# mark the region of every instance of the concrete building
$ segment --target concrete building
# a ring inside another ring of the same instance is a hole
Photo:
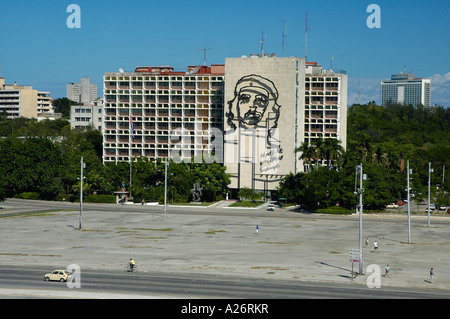
[[[381,82],[381,104],[384,106],[390,103],[398,103],[400,104],[417,106],[418,105],[431,106],[431,79],[415,78],[413,74],[407,74],[405,71],[400,74],[391,75],[391,80],[386,80]]]
[[[17,85],[17,82],[11,85],[5,84],[5,79],[0,77],[0,112],[6,112],[8,120],[18,117],[35,118],[39,119],[52,118],[56,117],[53,112],[52,99],[49,92],[42,92],[32,88],[32,86]]]
[[[214,136],[223,130],[223,109],[224,65],[211,65],[211,67],[203,66],[192,66],[183,72],[176,72],[171,66],[149,67],[137,67],[134,72],[119,72],[105,73],[103,93],[104,97],[103,128],[103,162],[129,161],[131,157],[145,156],[151,159],[165,158],[169,157],[179,160],[191,160],[192,156],[199,156],[217,149],[217,153],[220,157],[222,140]]]
[[[305,98],[304,129],[303,140],[313,145],[315,141],[320,137],[324,139],[329,138],[334,138],[341,141],[341,146],[346,150],[347,130],[347,98],[348,78],[346,72],[342,70],[336,71],[324,69],[315,62],[306,62],[305,87]]]
[[[319,137],[341,139],[342,146],[346,147],[347,74],[323,70],[317,63],[305,63],[305,59],[294,57],[279,57],[267,55],[236,58],[226,58],[225,63],[225,93],[224,164],[231,175],[231,188],[235,197],[237,191],[243,187],[264,191],[270,196],[270,192],[276,189],[281,179],[289,173],[303,172],[305,168],[298,153],[293,151],[305,141],[311,144]]]
[[[71,105],[71,110],[70,112],[71,116],[70,121],[72,129],[84,129],[88,127],[92,127],[101,131],[102,129],[103,99],[99,98],[94,100],[90,103],[86,103],[82,105]]]
[[[90,83],[90,78],[82,78],[80,83],[68,83],[66,89],[66,97],[71,100],[80,104],[88,104],[97,99],[97,95],[98,91],[97,89],[97,85]]]

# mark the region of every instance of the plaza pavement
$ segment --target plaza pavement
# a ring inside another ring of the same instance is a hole
[[[121,271],[131,257],[135,259],[141,272],[194,273],[273,279],[332,282],[366,285],[368,281],[374,284],[376,278],[366,268],[370,265],[377,265],[381,271],[380,286],[391,286],[439,289],[450,290],[450,216],[432,216],[430,227],[426,226],[426,216],[411,216],[411,244],[407,243],[408,233],[406,216],[389,214],[379,215],[363,215],[363,238],[369,237],[370,246],[363,249],[364,265],[364,274],[351,278],[352,264],[349,260],[349,250],[358,248],[359,216],[333,216],[310,214],[288,209],[279,209],[268,213],[264,207],[257,209],[246,209],[244,216],[239,216],[233,208],[224,208],[224,201],[212,207],[198,207],[197,210],[208,214],[185,212],[183,207],[171,207],[166,217],[159,210],[143,207],[138,211],[129,211],[126,204],[121,211],[96,210],[96,205],[90,205],[83,214],[83,230],[77,230],[79,213],[75,210],[58,211],[26,216],[22,215],[5,217],[10,212],[17,212],[6,201],[0,211],[1,244],[0,249],[0,265],[47,265],[49,270],[65,268],[70,264],[78,264],[82,269],[108,269]],[[384,277],[384,269],[388,263],[392,269],[390,278]],[[429,271],[432,266],[436,270],[433,284],[429,280]],[[379,253],[373,251],[373,240],[379,242]],[[353,268],[356,273],[360,266],[354,262]],[[256,225],[260,228],[257,234]]]

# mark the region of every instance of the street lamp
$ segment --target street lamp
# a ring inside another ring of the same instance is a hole
[[[431,202],[430,204],[431,199],[430,196],[431,178],[431,174],[434,170],[431,167],[431,162],[429,162],[428,165],[428,207],[427,222],[427,226],[430,226],[430,208]]]
[[[165,180],[164,197],[164,216],[166,216],[167,212],[167,174],[168,160],[166,157],[165,166]]]
[[[364,191],[362,181],[367,179],[367,175],[363,173],[362,163],[356,167],[355,174],[355,190],[354,194],[356,195],[359,194],[359,205],[358,203],[359,211],[359,250],[361,255],[360,257],[359,268],[359,272],[362,276],[363,261],[362,260],[362,218],[363,210],[362,195]],[[360,186],[358,190],[356,188],[356,182],[358,173],[359,171],[360,177]]]
[[[83,196],[83,182],[84,178],[83,174],[83,170],[86,166],[84,162],[83,161],[83,157],[81,157],[81,166],[80,189],[80,206],[79,223],[79,230],[81,230],[82,220],[82,214]]]
[[[409,245],[411,242],[411,238],[410,221],[410,187],[409,183],[410,179],[410,174],[412,174],[412,170],[409,169],[409,159],[407,162],[407,205],[408,223],[408,241]]]

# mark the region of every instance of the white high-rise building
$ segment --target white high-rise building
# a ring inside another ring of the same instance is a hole
[[[97,85],[90,83],[90,78],[82,78],[80,83],[68,83],[66,90],[66,97],[71,100],[80,104],[88,104],[97,99]]]
[[[400,104],[417,106],[418,105],[431,106],[431,79],[415,78],[413,74],[407,74],[403,72],[400,74],[391,75],[391,80],[386,80],[381,82],[381,103],[384,107],[388,103],[398,103]]]

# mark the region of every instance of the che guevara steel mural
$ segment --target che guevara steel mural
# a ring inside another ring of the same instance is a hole
[[[243,140],[242,135],[256,137],[251,142],[247,142],[249,147],[254,147],[255,141],[258,145],[257,154],[252,154],[253,159],[259,164],[259,169],[260,173],[274,173],[279,166],[279,162],[283,156],[277,129],[281,106],[278,103],[279,93],[274,83],[267,78],[255,74],[252,74],[241,77],[236,83],[233,97],[228,103],[227,110],[225,114],[228,126],[233,130],[239,129],[239,145]]]

